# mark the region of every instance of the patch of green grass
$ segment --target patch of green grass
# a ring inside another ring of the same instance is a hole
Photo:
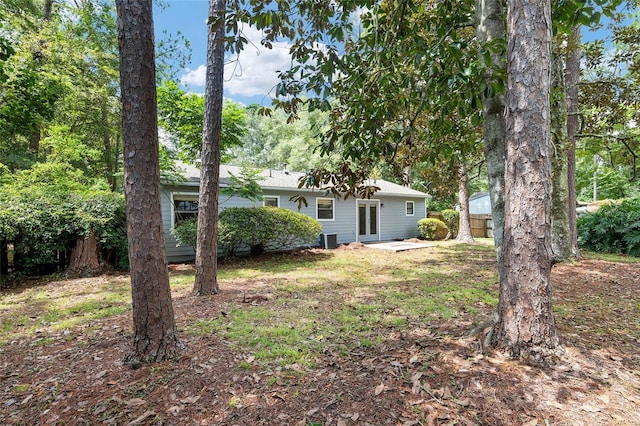
[[[640,257],[636,257],[625,255],[620,254],[604,253],[600,253],[587,251],[583,251],[582,253],[584,257],[588,258],[595,259],[612,262],[631,263],[640,263]]]
[[[35,346],[46,346],[52,343],[53,343],[54,339],[50,337],[44,337],[39,339],[38,339],[33,342]]]
[[[16,328],[21,327],[29,326],[31,322],[29,317],[25,316],[21,316],[14,318],[8,318],[0,323],[0,333],[3,334],[16,329]]]
[[[29,389],[30,385],[28,384],[16,384],[18,385],[14,385],[14,391],[18,393],[26,392]]]
[[[63,311],[59,308],[55,307],[51,307],[40,317],[39,322],[43,325],[47,325],[58,322],[63,315]]]

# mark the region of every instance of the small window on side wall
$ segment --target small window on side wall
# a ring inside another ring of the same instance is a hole
[[[334,220],[334,199],[320,198],[316,198],[317,210],[317,220]]]
[[[406,216],[414,216],[414,208],[415,206],[413,201],[407,201],[406,204]]]
[[[263,205],[266,207],[280,207],[279,204],[279,197],[277,196],[264,196],[263,199]]]

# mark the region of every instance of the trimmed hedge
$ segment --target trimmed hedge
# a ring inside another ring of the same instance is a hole
[[[621,253],[639,257],[640,253],[640,198],[626,200],[619,204],[610,204],[603,206],[595,213],[588,213],[580,216],[577,221],[578,243],[581,248],[597,252],[614,253]]]
[[[442,221],[438,219],[432,218],[425,218],[418,221],[418,228],[420,236],[425,239],[430,240],[444,240],[448,234],[449,231],[447,225]]]
[[[271,207],[248,208],[242,207],[225,208],[220,214],[218,225],[218,240],[219,248],[225,256],[233,255],[239,252],[248,250],[254,255],[259,255],[266,251],[284,249],[315,244],[322,229],[319,222],[306,215],[286,209]],[[197,239],[197,219],[191,219],[179,223],[171,232],[181,245],[195,247]]]

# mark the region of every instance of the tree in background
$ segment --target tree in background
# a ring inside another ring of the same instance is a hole
[[[250,105],[247,109],[248,121],[246,134],[242,138],[241,143],[233,147],[230,152],[230,161],[239,166],[249,166],[259,168],[282,168],[286,167],[291,170],[304,171],[323,166],[330,168],[337,165],[339,155],[335,153],[321,154],[322,137],[328,122],[328,113],[321,111],[312,111],[304,110],[299,112],[298,119],[292,122],[287,122],[287,115],[281,110],[272,111],[269,115],[262,114],[258,105]]]
[[[203,124],[205,109],[205,96],[194,93],[186,93],[175,81],[165,80],[158,88],[158,100],[159,122],[160,126],[169,133],[179,158],[188,163],[193,163],[201,157]],[[248,132],[247,121],[248,123],[247,113],[244,107],[228,99],[224,99],[222,109],[221,159],[223,162],[231,158],[230,151],[241,146],[244,137]]]
[[[156,98],[156,84],[152,8],[151,3],[145,0],[116,0],[119,32],[120,71],[123,120],[124,174],[124,187],[126,199],[127,228],[132,289],[134,332],[132,352],[125,357],[132,364],[165,360],[177,355],[182,346],[178,338],[171,297],[160,206],[160,194],[159,151]]]
[[[225,40],[224,36],[225,0],[210,0],[209,7],[209,19],[204,124],[202,136],[201,167],[199,194],[197,235],[196,251],[194,293],[201,296],[218,293],[217,272],[219,174],[222,132],[223,87]]]
[[[613,47],[609,47],[604,41],[591,42],[584,46],[585,65],[579,87],[580,125],[576,144],[578,169],[577,184],[578,198],[582,200],[631,197],[640,194],[640,174],[638,170],[638,157],[640,150],[640,131],[637,124],[640,120],[640,69],[637,52],[640,45],[640,30],[637,25],[629,25],[625,14],[612,15],[610,26],[613,36]]]

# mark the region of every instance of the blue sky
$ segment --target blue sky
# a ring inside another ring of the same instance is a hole
[[[243,104],[259,103],[267,106],[271,104],[270,94],[278,82],[276,71],[289,68],[291,60],[288,51],[289,45],[285,43],[275,44],[273,49],[267,49],[260,45],[260,34],[254,28],[244,27],[243,34],[254,44],[246,46],[239,59],[227,58],[228,64],[225,68],[225,96]],[[191,42],[192,58],[186,69],[179,73],[182,85],[186,90],[198,93],[204,93],[207,36],[208,0],[163,0],[167,7],[163,9],[154,2],[154,21],[156,36],[160,37],[163,30],[175,35],[179,31]],[[583,28],[583,40],[591,40],[602,36],[607,30],[601,29],[595,34]]]
[[[288,45],[284,43],[274,45],[273,49],[267,49],[260,45],[260,34],[254,28],[244,27],[244,35],[255,44],[246,46],[238,61],[233,58],[227,58],[228,63],[225,67],[225,96],[243,104],[258,103],[265,105],[271,105],[270,93],[278,82],[276,71],[288,68],[291,60],[288,51]],[[163,9],[154,2],[154,22],[156,37],[161,37],[163,30],[175,35],[179,31],[191,42],[192,58],[186,69],[178,74],[182,84],[186,90],[198,93],[204,93],[207,36],[208,0],[164,0],[167,7]]]

